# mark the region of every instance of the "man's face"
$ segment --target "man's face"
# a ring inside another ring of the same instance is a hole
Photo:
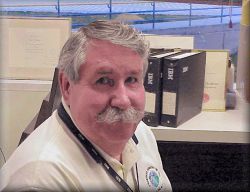
[[[145,92],[143,84],[143,59],[135,52],[127,48],[104,41],[98,40],[92,40],[88,46],[86,56],[86,62],[81,67],[79,72],[80,76],[80,80],[76,83],[70,82],[68,90],[68,96],[65,100],[70,109],[74,121],[84,134],[94,142],[99,140],[106,141],[119,142],[123,141],[126,142],[133,134],[139,121],[143,117],[141,116],[134,121],[127,121],[119,118],[114,122],[105,122],[106,118],[109,114],[107,109],[116,109],[120,112],[133,108],[142,112],[144,111],[145,99]]]

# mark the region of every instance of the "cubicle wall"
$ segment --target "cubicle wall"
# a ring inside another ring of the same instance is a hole
[[[3,153],[6,159],[8,159],[14,150],[17,146],[19,142],[22,132],[25,128],[28,125],[39,110],[41,105],[42,101],[50,91],[51,81],[25,80],[0,80],[0,104],[1,108],[0,121],[0,146]]]
[[[0,17],[0,33],[1,31],[0,40],[0,64],[1,68],[0,73],[0,99],[1,113],[0,130],[1,166],[5,160],[9,158],[11,154],[18,145],[22,132],[39,111],[42,101],[50,91],[51,81],[53,77],[54,69],[58,62],[58,58],[62,47],[71,33],[71,18],[52,18],[13,17]]]

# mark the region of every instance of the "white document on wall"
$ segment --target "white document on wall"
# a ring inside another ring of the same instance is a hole
[[[202,109],[202,110],[209,111],[225,111],[226,105],[226,83],[227,71],[229,55],[229,51],[227,50],[203,50],[206,51],[206,65],[205,76],[204,95]]]
[[[7,79],[31,79],[52,80],[55,66],[57,66],[60,52],[61,49],[71,33],[71,19],[67,18],[8,18],[0,17],[1,33],[0,39],[1,57],[0,63],[1,67],[0,77]]]

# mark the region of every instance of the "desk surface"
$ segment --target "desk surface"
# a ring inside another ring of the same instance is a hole
[[[199,114],[176,128],[159,126],[157,127],[152,127],[152,130],[155,135],[156,139],[160,141],[179,141],[202,142],[210,142],[233,143],[250,143],[250,131],[248,127],[249,125],[249,108],[250,104],[245,102],[237,96],[237,104],[236,109],[232,110],[228,110],[225,112],[206,112],[204,111]]]

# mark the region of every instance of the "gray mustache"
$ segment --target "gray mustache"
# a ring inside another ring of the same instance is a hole
[[[109,107],[103,112],[99,114],[98,114],[97,118],[97,122],[107,123],[109,124],[114,123],[120,121],[127,123],[136,123],[140,121],[143,117],[144,115],[144,111],[140,111],[135,109],[132,107],[129,108],[125,110],[117,109],[119,108]]]

